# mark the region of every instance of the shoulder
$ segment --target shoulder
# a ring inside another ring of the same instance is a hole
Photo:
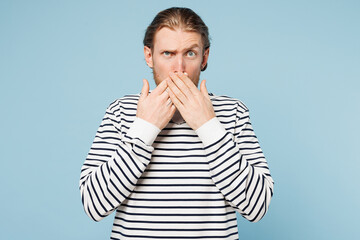
[[[119,130],[119,132],[123,132],[124,128],[129,129],[129,124],[131,124],[134,120],[136,116],[137,107],[137,103],[139,99],[140,95],[141,94],[129,94],[114,100],[109,104],[106,110],[105,116],[111,119],[116,126]]]
[[[107,109],[107,111],[113,112],[122,109],[120,108],[129,109],[134,109],[136,110],[137,105],[140,95],[141,94],[128,94],[114,100],[110,103]]]
[[[236,107],[238,112],[244,113],[249,111],[249,110],[245,104],[240,100],[235,98],[230,97],[226,95],[216,95],[212,93],[209,93],[210,100],[211,100],[214,107],[219,108],[223,108],[232,107],[232,108]]]

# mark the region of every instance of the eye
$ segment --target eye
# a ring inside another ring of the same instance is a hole
[[[196,55],[194,51],[188,51],[187,54],[187,56],[192,57],[194,57]]]
[[[169,56],[172,54],[168,51],[164,51],[163,54],[163,55],[168,57]]]

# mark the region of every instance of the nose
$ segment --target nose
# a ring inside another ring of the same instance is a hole
[[[173,71],[176,72],[185,72],[185,61],[181,55],[180,53],[179,55],[177,55],[175,60],[173,64]]]

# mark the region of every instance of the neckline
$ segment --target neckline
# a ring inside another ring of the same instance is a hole
[[[179,125],[181,125],[187,122],[184,120],[177,122],[176,122],[171,119],[169,122],[172,123]]]
[[[177,109],[172,118],[172,120],[171,118],[169,122],[174,123],[178,125],[184,124],[186,122],[183,118],[178,110]]]

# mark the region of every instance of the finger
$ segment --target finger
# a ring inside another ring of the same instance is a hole
[[[168,107],[169,106],[173,105],[172,102],[171,98],[168,98],[166,106]]]
[[[163,93],[167,87],[167,81],[166,81],[168,78],[164,79],[152,92],[152,94],[156,94],[159,95]]]
[[[173,95],[175,95],[177,99],[183,103],[187,102],[186,101],[186,97],[185,96],[179,89],[175,84],[171,78],[169,80],[168,78],[169,93],[170,95],[170,91]]]
[[[172,118],[176,110],[176,108],[173,103],[170,108],[169,114],[170,116],[170,120]]]
[[[194,94],[194,93],[198,93],[199,89],[198,91],[197,87],[188,76],[187,73],[183,73],[182,72],[178,73],[180,79],[186,84],[190,91]]]
[[[206,86],[206,80],[202,80],[202,81],[200,85],[200,90],[202,94],[206,97],[210,96],[208,94],[208,92]]]
[[[177,109],[179,109],[179,111],[182,111],[183,107],[184,107],[180,100],[177,97],[173,92],[171,89],[170,87],[168,92],[171,100]]]
[[[160,96],[160,97],[163,101],[167,101],[165,100],[169,99],[169,97],[168,88],[166,88],[164,92],[163,90],[163,92]]]
[[[148,95],[149,91],[149,84],[147,80],[145,79],[143,79],[143,86],[141,92],[140,98],[142,99]]]
[[[169,73],[170,77],[178,88],[184,95],[186,97],[189,99],[192,97],[192,93],[189,88],[183,81],[179,76],[171,72]]]

